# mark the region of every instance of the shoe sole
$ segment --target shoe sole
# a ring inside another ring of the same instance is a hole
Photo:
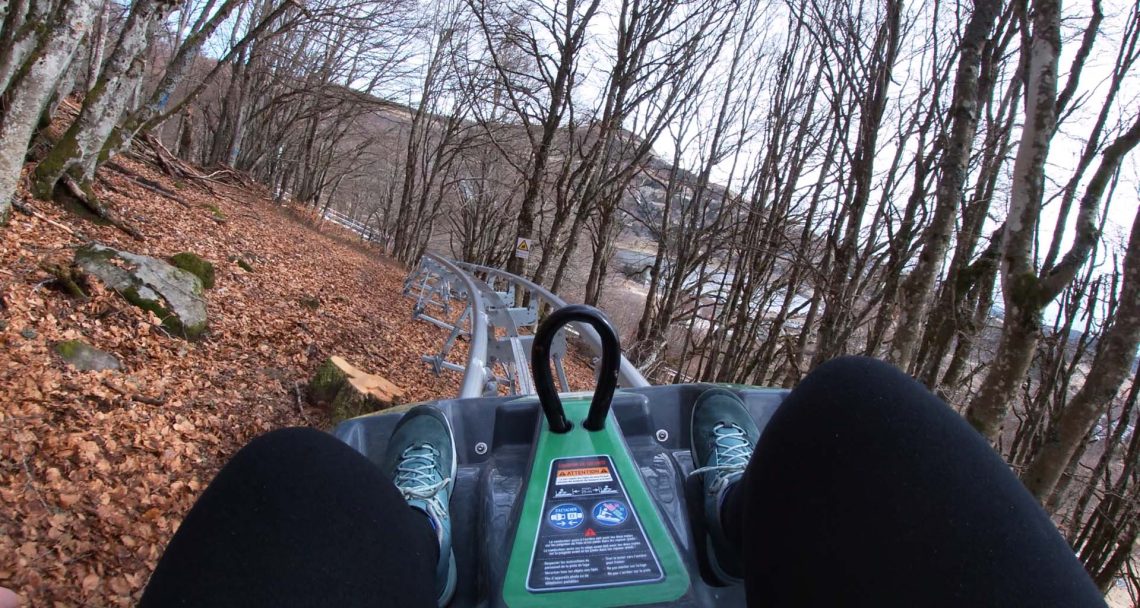
[[[455,590],[457,586],[457,577],[456,562],[453,550],[449,560],[449,573],[447,582],[442,596],[438,599],[437,604],[439,608],[444,608],[453,598]]]
[[[449,418],[442,410],[438,410],[446,426],[451,446],[452,459],[450,477],[452,480],[452,489],[454,490],[455,479],[457,472],[457,466],[458,454],[455,439],[454,431]]]
[[[717,581],[723,586],[737,585],[743,583],[743,579],[739,577],[729,574],[721,567],[716,555],[716,549],[711,535],[706,534],[705,541],[706,548],[705,549],[708,559],[709,568],[715,576]]]
[[[712,564],[711,539],[705,529],[703,503],[703,483],[699,476],[690,474],[685,480],[685,491],[691,530],[694,537],[694,545],[697,555],[698,569],[705,582],[711,586],[718,587],[726,586],[717,577],[717,569]],[[690,413],[690,453],[694,469],[699,468],[696,458],[695,419],[700,399],[698,398]]]
[[[454,549],[450,548],[448,579],[442,596],[438,602],[439,608],[446,606],[452,600],[457,584],[457,570]],[[447,429],[451,447],[452,461],[451,465],[450,478],[452,481],[452,492],[454,492],[458,455],[455,439],[454,431],[449,418],[443,411],[437,409]],[[448,508],[450,511],[450,494]]]
[[[689,434],[690,442],[690,454],[694,470],[699,468],[696,458],[695,424],[695,418],[700,399],[699,395],[697,401],[694,403],[690,413],[690,430]]]
[[[715,569],[711,564],[709,544],[711,540],[705,528],[703,502],[703,484],[698,476],[691,476],[685,479],[684,488],[690,530],[693,538],[693,546],[700,576],[708,585],[715,587],[723,587],[728,586],[719,579]]]

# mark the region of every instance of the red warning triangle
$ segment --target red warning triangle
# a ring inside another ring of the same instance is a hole
[[[585,537],[596,537],[597,533],[591,528],[587,528],[584,534]]]

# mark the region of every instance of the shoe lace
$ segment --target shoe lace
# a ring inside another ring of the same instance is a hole
[[[404,450],[398,463],[394,483],[406,500],[422,500],[436,517],[443,519],[447,516],[447,512],[437,494],[451,483],[451,479],[442,477],[439,472],[438,458],[441,452],[429,444],[413,444]]]
[[[712,485],[708,488],[710,492],[715,492],[740,475],[734,475],[743,472],[750,461],[754,448],[743,428],[734,423],[719,422],[713,427],[714,443],[712,464],[694,470],[691,475],[713,472],[721,473],[716,476]]]

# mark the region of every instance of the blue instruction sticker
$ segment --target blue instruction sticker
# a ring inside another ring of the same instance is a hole
[[[628,517],[628,509],[622,502],[614,500],[599,502],[593,509],[592,513],[595,520],[604,525],[612,526],[616,526],[620,525],[626,521]]]
[[[567,503],[558,505],[551,509],[548,515],[548,523],[555,528],[567,530],[575,528],[582,524],[585,518],[584,512],[578,505],[571,503]]]

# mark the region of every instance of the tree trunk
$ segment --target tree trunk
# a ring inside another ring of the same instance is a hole
[[[1118,392],[1135,359],[1140,337],[1140,212],[1134,221],[1124,262],[1124,277],[1115,318],[1104,334],[1084,384],[1063,411],[1054,432],[1048,436],[1038,455],[1023,476],[1024,483],[1034,496],[1043,501],[1049,497],[1066,466],[1083,441],[1089,430],[1106,410]]]
[[[13,79],[9,90],[11,102],[0,120],[0,225],[7,222],[10,206],[25,158],[28,143],[45,107],[56,90],[60,78],[72,61],[79,43],[90,24],[97,2],[93,0],[68,0],[60,9],[37,50],[30,55]]]
[[[109,26],[106,3],[103,2],[98,10],[93,30],[89,37],[89,50],[87,70],[84,83],[86,92],[90,92],[98,81],[103,65]]]
[[[53,3],[49,0],[18,0],[9,5],[9,12],[4,16],[3,29],[4,35],[0,44],[0,93],[5,93],[12,81],[31,53],[35,51],[40,40],[39,25],[49,18]]]
[[[864,89],[858,91],[860,110],[857,141],[851,162],[851,183],[847,187],[849,192],[843,203],[846,222],[834,254],[834,260],[825,292],[825,307],[819,323],[819,336],[812,362],[813,368],[833,357],[844,353],[846,349],[844,336],[848,334],[853,315],[853,289],[864,269],[857,265],[857,248],[863,221],[873,187],[875,161],[879,132],[888,100],[888,92],[898,54],[902,7],[900,1],[890,0],[886,4],[884,22],[880,24],[867,74],[861,76],[870,80]]]
[[[178,85],[192,64],[200,55],[201,48],[221,24],[225,22],[236,7],[242,4],[242,0],[226,0],[202,27],[183,40],[174,57],[164,70],[162,79],[146,103],[131,116],[132,122],[139,124],[145,124],[160,113],[165,108]]]
[[[909,368],[931,298],[935,279],[946,253],[967,173],[979,117],[979,78],[983,49],[1001,9],[1001,0],[978,0],[965,30],[960,47],[960,56],[950,111],[952,117],[940,165],[934,215],[924,234],[924,243],[917,266],[902,286],[900,326],[891,343],[891,361],[904,370]]]
[[[1038,279],[1033,269],[1031,253],[1037,221],[1042,206],[1045,163],[1056,122],[1057,65],[1060,52],[1060,8],[1058,0],[1039,0],[1033,4],[1034,29],[1028,50],[1027,113],[1013,169],[1009,212],[1007,218],[1001,264],[1002,287],[1006,317],[997,352],[978,394],[967,410],[966,417],[975,428],[991,441],[996,440],[1017,386],[1022,382],[1028,370],[1038,335],[1041,311],[1048,301],[1042,301]]]
[[[88,92],[79,115],[66,132],[37,167],[33,179],[33,191],[37,197],[47,199],[51,197],[60,178],[66,173],[70,173],[83,184],[92,179],[104,145],[123,113],[131,90],[142,76],[146,58],[143,54],[152,27],[163,20],[177,5],[169,0],[140,0],[132,9],[124,26],[117,45],[94,87]]]
[[[1017,208],[1017,167],[1015,163],[1015,186],[1010,218],[1007,222],[1007,235],[1013,222],[1021,222],[1021,233],[1013,232],[1013,240],[1007,239],[1006,257],[1007,265],[1003,274],[1003,286],[1008,312],[1012,311],[1016,320],[1026,324],[1031,316],[1039,323],[1043,308],[1071,283],[1080,267],[1086,263],[1094,245],[1100,239],[1100,228],[1097,222],[1100,203],[1112,175],[1117,172],[1125,156],[1140,143],[1140,115],[1130,128],[1105,148],[1100,162],[1082,196],[1076,222],[1076,233],[1073,244],[1058,264],[1039,277],[1032,270],[1030,253],[1033,245],[1033,231],[1040,212],[1041,190],[1043,183],[1043,165],[1049,139],[1044,139],[1044,147],[1035,146],[1040,154],[1039,174],[1031,185],[1038,189],[1031,203],[1024,208]],[[1002,372],[1003,360],[998,359],[983,386],[983,390],[967,417],[991,439],[995,437],[1008,408],[1010,393],[1002,394],[996,390],[999,385],[1011,386],[997,377],[991,385],[990,377]],[[1007,352],[1019,361],[1024,360],[1027,366],[1015,372],[1019,378],[1025,375],[1036,337],[1035,329],[1034,341],[1023,345],[1030,352],[1020,353]],[[1082,407],[1095,409],[1103,402],[1103,398],[1090,393]],[[1071,443],[1075,427],[1070,427],[1062,443]],[[1088,414],[1074,413],[1073,424],[1078,425]],[[1042,484],[1051,487],[1057,482],[1055,478]],[[1107,391],[1109,386],[1103,385],[1092,390]],[[1106,373],[1114,364],[1106,362]],[[1052,109],[1041,109],[1052,116]],[[1135,328],[1124,331],[1134,332]]]

